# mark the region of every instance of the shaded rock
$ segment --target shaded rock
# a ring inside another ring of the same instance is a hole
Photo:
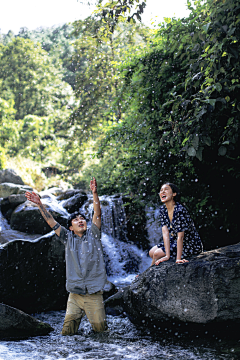
[[[77,194],[78,194],[82,193],[80,194],[86,195],[86,192],[80,189],[69,189],[65,191],[64,191],[59,195],[57,196],[57,200],[65,200],[70,198]]]
[[[12,194],[14,195],[9,195],[9,196],[1,200],[1,211],[5,218],[9,221],[10,221],[13,210],[19,205],[25,202],[26,200],[25,194]]]
[[[54,329],[48,324],[43,322],[42,322],[27,314],[17,309],[4,304],[0,304],[0,338],[13,337],[36,336],[46,335]]]
[[[105,300],[116,293],[117,291],[117,290],[116,286],[112,283],[108,281],[107,282],[104,287],[103,292],[103,296],[104,300]]]
[[[61,203],[63,207],[64,208],[70,213],[72,213],[79,210],[79,209],[88,199],[87,195],[86,194],[78,193],[73,196],[66,200],[65,200]]]
[[[10,229],[8,230],[2,230],[0,234],[0,244],[4,244],[15,240],[36,240],[36,239],[41,237],[41,235],[39,234],[26,234],[26,233],[15,230]]]
[[[126,312],[132,321],[138,323],[157,323],[160,321],[173,321],[173,319],[182,322],[187,322],[201,324],[230,321],[240,322],[240,243],[215,250],[203,253],[184,264],[176,264],[172,262],[165,262],[158,266],[154,266],[149,268],[135,279],[132,284],[106,300],[106,306],[109,312],[111,311]]]
[[[5,169],[0,171],[0,183],[10,183],[24,185],[24,183],[20,176],[12,169]]]
[[[26,191],[30,191],[34,190],[29,186],[25,185],[20,185],[12,183],[6,183],[6,182],[0,184],[0,197],[5,198],[13,194],[25,194]]]
[[[65,287],[66,278],[65,261],[65,249],[63,244],[58,240],[53,232],[34,241],[28,241],[16,240],[0,246],[0,304],[1,302],[30,314],[43,311],[54,310],[60,310],[66,308],[67,294]]]
[[[18,206],[11,215],[11,219],[10,223],[12,229],[33,234],[46,234],[52,231],[42,216],[37,206],[33,202],[26,201],[25,203]],[[67,221],[68,215],[67,211],[59,206],[59,204],[44,198],[42,202],[46,208],[52,215],[56,221],[58,221],[62,226],[67,226]]]
[[[127,293],[129,289],[130,286],[127,286],[127,287],[120,289],[117,293],[110,297],[105,301],[105,309],[107,314],[110,315],[117,316],[123,314],[125,311],[125,307],[126,307],[124,303],[127,298]]]

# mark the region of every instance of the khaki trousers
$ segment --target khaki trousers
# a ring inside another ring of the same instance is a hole
[[[67,308],[64,322],[62,330],[62,335],[72,335],[77,333],[82,317],[86,314],[87,317],[92,326],[93,330],[97,332],[102,332],[107,329],[106,318],[103,300],[102,291],[99,291],[98,293],[82,295],[71,293],[70,292],[67,304]]]

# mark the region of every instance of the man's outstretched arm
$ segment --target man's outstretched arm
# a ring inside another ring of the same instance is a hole
[[[60,235],[60,233],[61,227],[52,216],[46,209],[42,203],[39,196],[36,193],[27,191],[25,194],[28,200],[36,204],[38,207],[43,217],[48,224],[55,232],[59,237]]]
[[[101,210],[100,203],[97,191],[97,183],[95,178],[93,176],[93,180],[90,181],[90,188],[93,194],[93,210],[94,208],[93,221],[92,219],[93,223],[98,227],[99,230],[101,227]]]

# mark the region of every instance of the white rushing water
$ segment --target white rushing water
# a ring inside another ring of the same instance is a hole
[[[10,226],[7,221],[3,216],[0,210],[0,232],[6,230],[10,230]]]
[[[82,321],[77,335],[71,336],[61,336],[60,333],[62,325],[64,319],[65,311],[59,311],[57,312],[50,312],[43,314],[36,314],[35,317],[50,324],[55,330],[48,335],[19,340],[3,340],[0,344],[0,360],[65,360],[94,360],[98,359],[107,360],[170,360],[237,360],[239,354],[235,353],[240,344],[230,340],[226,341],[215,337],[209,338],[186,334],[181,336],[178,330],[172,331],[164,328],[152,330],[137,327],[130,322],[128,318],[124,317],[119,317],[107,316],[107,321],[109,329],[107,333],[99,334],[93,333],[90,325],[85,316]]]
[[[150,266],[150,259],[147,255],[147,252],[140,249],[134,244],[129,242],[127,236],[126,215],[124,209],[122,198],[121,196],[117,197],[111,196],[101,196],[100,198],[102,215],[101,236],[106,266],[107,270],[108,280],[118,285],[127,285],[134,279],[137,273],[142,272]],[[81,210],[90,221],[93,211],[92,196],[89,196],[88,202],[84,204]]]

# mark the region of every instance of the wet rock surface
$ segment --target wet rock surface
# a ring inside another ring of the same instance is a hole
[[[77,194],[87,195],[85,194],[87,193],[80,189],[69,189],[62,192],[62,193],[57,196],[57,200],[66,200],[72,197]]]
[[[61,205],[62,205],[62,207],[66,209],[69,213],[72,213],[79,210],[79,209],[88,199],[87,195],[85,194],[80,193],[76,193],[76,194],[68,199],[63,201]]]
[[[24,185],[24,183],[20,176],[12,169],[5,169],[0,171],[0,183],[12,183],[17,184]]]
[[[55,234],[51,233],[34,242],[21,240],[16,240],[3,245],[0,249],[0,302],[19,309],[29,314],[40,311],[55,310],[64,309],[67,301],[67,293],[65,287],[65,251],[64,246],[60,241],[55,238]]]
[[[13,212],[11,216],[10,224],[12,229],[32,234],[46,234],[52,231],[42,216],[37,206],[31,202],[27,201],[26,202],[18,206]],[[46,209],[51,213],[55,220],[59,222],[61,225],[66,226],[67,224],[68,213],[65,209],[61,208],[53,202],[47,200],[49,199],[42,198],[42,202]]]
[[[25,194],[26,191],[31,191],[33,190],[30,186],[26,185],[20,185],[12,183],[8,183],[7,182],[3,183],[0,183],[0,198],[4,198],[14,194]]]
[[[231,321],[240,323],[240,243],[203,253],[184,264],[176,264],[170,261],[149,268],[135,279],[132,284],[121,290],[115,295],[106,300],[106,306],[108,313],[112,314],[117,313],[126,312],[132,321],[139,323],[157,323],[160,321],[176,321],[202,324]]]
[[[12,213],[17,206],[27,201],[26,200],[25,194],[12,194],[7,197],[2,199],[1,202],[1,211],[5,218],[9,221],[10,221]]]
[[[18,337],[16,338],[27,336],[37,336],[46,335],[54,330],[50,325],[44,322],[40,321],[33,317],[19,310],[9,306],[5,304],[0,304],[0,338],[13,337]]]

